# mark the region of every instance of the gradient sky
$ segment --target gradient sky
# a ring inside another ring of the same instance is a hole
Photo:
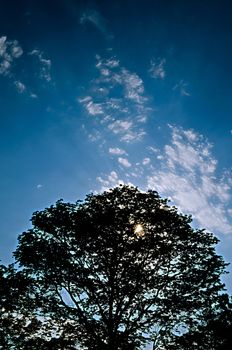
[[[0,115],[1,119],[0,152],[1,176],[0,258],[3,263],[8,263],[16,246],[18,234],[30,227],[30,219],[33,211],[43,209],[62,197],[66,202],[84,198],[88,192],[100,191],[121,183],[129,183],[144,189],[156,189],[161,196],[169,198],[182,212],[193,215],[195,227],[205,228],[215,233],[222,240],[217,249],[227,262],[232,262],[232,201],[231,197],[232,131],[231,81],[232,43],[231,1],[186,1],[136,0],[87,1],[71,0],[41,1],[0,1]],[[232,277],[228,275],[225,279],[228,289],[232,291]]]

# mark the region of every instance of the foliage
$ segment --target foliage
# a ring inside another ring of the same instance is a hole
[[[23,273],[15,271],[11,264],[8,268],[2,265],[0,267],[0,308],[1,312],[0,323],[0,349],[16,349],[15,344],[20,344],[22,340],[25,340],[26,336],[30,334],[36,325],[36,324],[32,318],[29,322],[27,316],[28,314],[25,310],[30,308],[31,299],[25,297],[30,288],[30,283]]]
[[[154,341],[154,348],[164,345],[166,348],[184,339],[181,335],[196,331],[200,332],[200,328],[204,323],[207,312],[219,295],[223,288],[220,277],[224,270],[225,264],[220,256],[215,253],[214,245],[219,241],[216,237],[204,230],[195,230],[190,226],[191,217],[179,213],[175,207],[171,207],[153,191],[141,192],[136,188],[127,186],[120,186],[98,195],[89,194],[84,201],[71,204],[58,201],[54,206],[33,214],[32,221],[33,227],[19,237],[19,244],[15,253],[15,257],[23,274],[33,281],[33,292],[28,298],[33,300],[33,309],[49,330],[50,325],[56,329],[56,336],[52,339],[64,339],[72,342],[74,348],[80,347],[92,350],[131,350],[136,349],[150,341]],[[57,349],[68,349],[68,346],[59,344]]]
[[[51,331],[45,328],[49,325],[38,318],[38,314],[34,311],[38,305],[35,299],[35,290],[33,280],[28,277],[23,271],[16,271],[12,264],[8,267],[1,265],[0,268],[0,308],[1,312],[0,317],[0,349],[7,350],[36,350],[40,349],[49,350],[55,350],[62,349],[62,344],[65,345],[65,349],[74,349],[74,347],[67,347],[74,343],[69,341],[68,341],[60,334],[59,338],[52,337]],[[47,339],[43,336],[50,333],[50,335]]]
[[[214,302],[212,306],[208,309],[203,322],[197,329],[191,329],[185,334],[179,337],[176,337],[175,341],[166,348],[168,350],[183,350],[187,349],[192,350],[230,350],[232,347],[232,303],[229,298],[227,294],[220,294]]]

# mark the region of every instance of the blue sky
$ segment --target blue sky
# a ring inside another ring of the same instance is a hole
[[[1,164],[0,257],[4,263],[10,262],[12,252],[15,248],[18,234],[29,227],[32,212],[53,204],[56,200],[75,201],[91,191],[100,191],[121,183],[130,183],[144,190],[150,188],[158,191],[161,196],[168,197],[182,212],[193,214],[195,227],[205,228],[215,233],[221,240],[218,250],[228,263],[232,261],[232,230],[231,169],[232,157],[231,92],[232,30],[230,1],[123,1],[119,0],[103,1],[14,1],[0,2],[0,113],[1,119],[0,158]],[[225,280],[229,289],[232,290],[232,276],[227,276]]]

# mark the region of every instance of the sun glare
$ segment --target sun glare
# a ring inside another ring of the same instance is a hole
[[[144,236],[144,230],[142,225],[141,224],[137,224],[136,226],[135,224],[134,232],[137,237],[141,237]]]

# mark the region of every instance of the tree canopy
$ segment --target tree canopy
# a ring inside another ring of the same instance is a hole
[[[214,327],[209,321],[211,316],[221,309],[229,315],[229,307],[223,309],[223,285],[220,279],[226,265],[221,257],[214,251],[218,240],[211,232],[191,228],[191,217],[182,214],[154,191],[142,192],[136,188],[127,186],[120,186],[100,194],[89,194],[84,201],[72,204],[59,201],[54,205],[42,211],[35,212],[32,217],[32,228],[20,235],[18,246],[14,255],[19,266],[20,274],[26,277],[32,287],[26,295],[31,304],[30,311],[43,326],[39,334],[36,330],[36,341],[55,343],[54,349],[122,350],[137,349],[152,341],[155,349],[185,349],[197,349],[192,336],[201,334],[203,327]],[[221,312],[214,320],[220,320]],[[208,350],[217,348],[212,345]]]

